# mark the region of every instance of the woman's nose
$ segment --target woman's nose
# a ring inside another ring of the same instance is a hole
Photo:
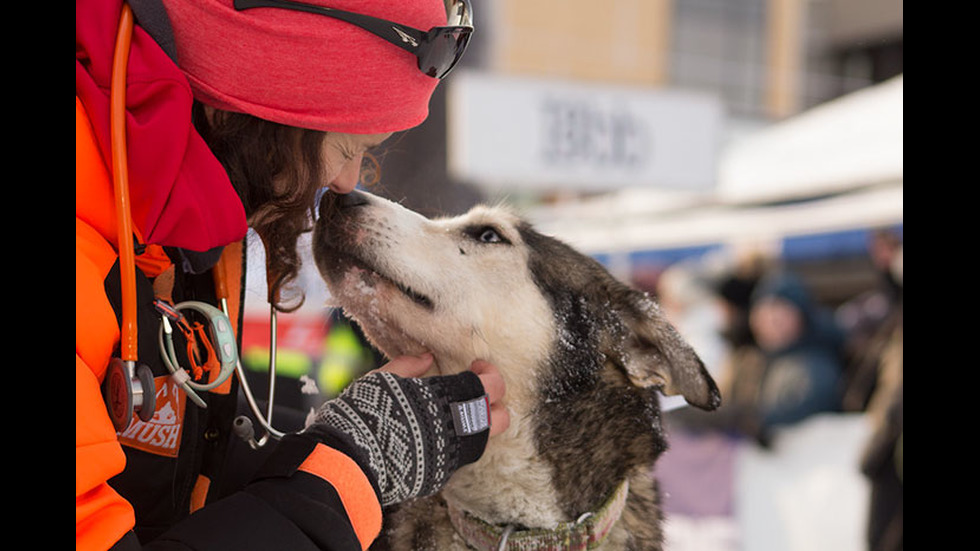
[[[363,158],[363,154],[358,154],[344,164],[341,170],[329,186],[334,192],[344,194],[349,193],[354,190],[359,182]]]

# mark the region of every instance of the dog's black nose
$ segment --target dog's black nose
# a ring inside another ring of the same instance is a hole
[[[327,191],[321,195],[319,202],[319,216],[322,218],[340,210],[361,206],[368,204],[368,199],[366,195],[358,191],[353,191],[347,194],[338,194],[331,191]]]
[[[352,192],[338,196],[337,205],[340,208],[349,208],[361,206],[368,204],[368,199],[366,195],[356,190],[352,191]]]

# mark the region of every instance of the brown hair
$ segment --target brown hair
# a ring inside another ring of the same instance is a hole
[[[207,112],[199,103],[194,107],[194,122],[199,132],[227,172],[244,206],[249,223],[261,239],[265,248],[269,301],[281,311],[294,311],[302,305],[304,297],[301,290],[286,291],[297,277],[302,262],[295,245],[300,235],[311,230],[317,194],[327,184],[319,179],[324,172],[322,151],[325,132],[297,128],[268,121],[245,114],[215,110]]]

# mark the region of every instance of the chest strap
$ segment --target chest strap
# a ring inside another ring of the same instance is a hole
[[[554,529],[534,528],[517,530],[510,526],[502,526],[491,524],[451,504],[448,505],[449,516],[456,531],[470,547],[478,551],[529,551],[533,550],[550,551],[582,551],[595,548],[603,541],[622,514],[628,494],[628,481],[624,480],[598,510],[585,514],[576,521],[559,523]]]

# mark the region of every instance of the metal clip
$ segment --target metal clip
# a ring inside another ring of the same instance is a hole
[[[513,533],[515,525],[511,524],[506,526],[501,536],[501,538],[498,544],[497,551],[503,551],[506,549],[509,537]]]

